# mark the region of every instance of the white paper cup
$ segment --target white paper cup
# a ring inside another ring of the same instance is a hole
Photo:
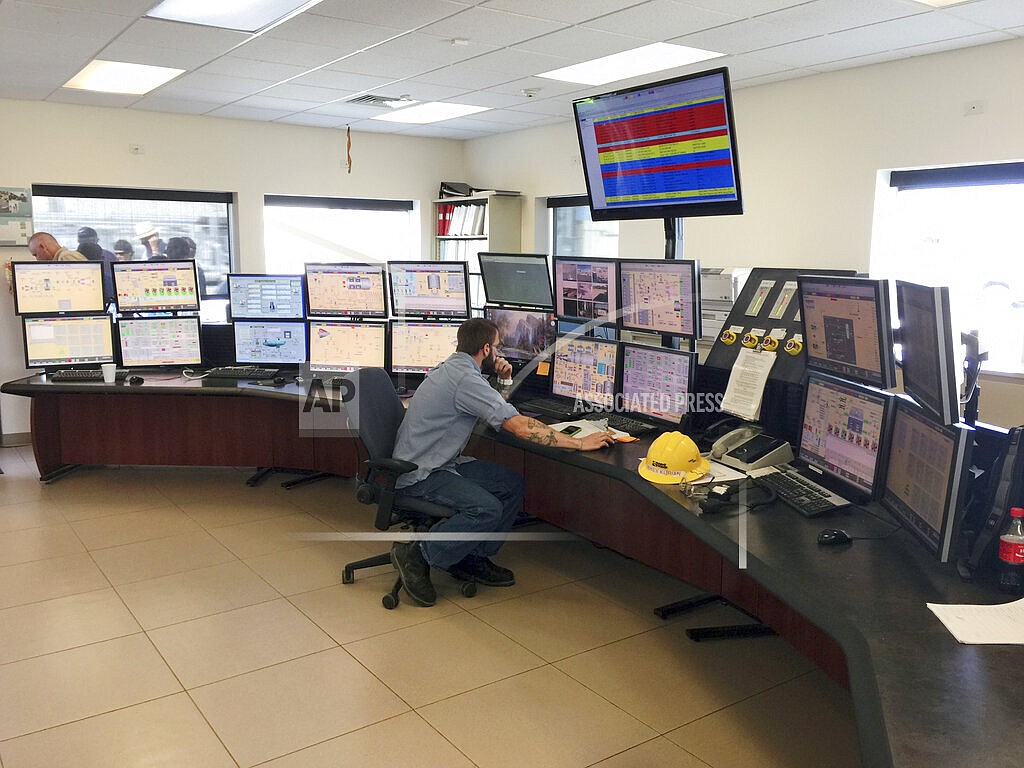
[[[107,363],[101,365],[103,380],[106,383],[114,383],[116,374],[116,363]]]

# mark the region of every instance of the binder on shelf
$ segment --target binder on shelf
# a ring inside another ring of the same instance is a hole
[[[438,218],[437,225],[437,236],[447,236],[450,230],[451,221],[455,206],[450,204],[437,204],[437,214]]]
[[[473,187],[467,183],[459,182],[442,181],[440,184],[439,195],[440,198],[453,197],[464,197],[473,194]]]

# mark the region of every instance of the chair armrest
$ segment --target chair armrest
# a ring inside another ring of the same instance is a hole
[[[418,468],[418,465],[412,462],[390,458],[384,458],[382,459],[368,460],[367,463],[371,469],[377,470],[393,474],[395,476],[407,473]]]

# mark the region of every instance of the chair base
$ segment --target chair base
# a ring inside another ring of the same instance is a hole
[[[343,569],[342,584],[350,584],[354,582],[355,570],[385,565],[391,565],[390,553],[388,552],[366,558],[346,564]],[[384,608],[390,610],[396,608],[400,602],[399,593],[404,585],[399,575],[390,591],[382,597],[382,604]],[[460,591],[463,596],[469,598],[474,597],[477,592],[477,584],[474,580],[461,583]]]

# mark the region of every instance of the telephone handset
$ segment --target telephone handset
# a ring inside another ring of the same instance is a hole
[[[711,449],[711,458],[716,459],[720,459],[732,449],[742,444],[761,432],[761,428],[753,425],[745,425],[732,430],[714,442]]]

